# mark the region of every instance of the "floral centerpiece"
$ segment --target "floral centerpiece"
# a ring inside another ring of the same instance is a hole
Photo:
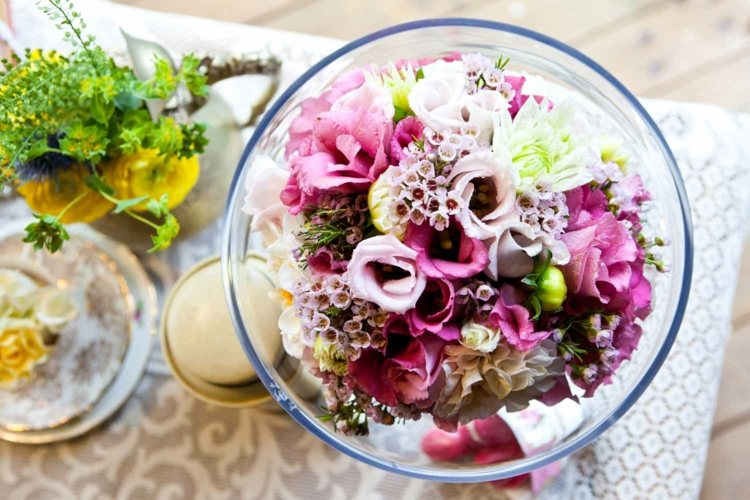
[[[639,323],[651,311],[651,286],[645,272],[647,265],[663,272],[666,267],[653,250],[665,241],[645,234],[642,214],[651,197],[640,176],[631,172],[626,147],[588,127],[574,101],[528,93],[525,76],[508,69],[508,59],[491,60],[480,54],[457,54],[442,59],[392,62],[384,66],[358,69],[338,79],[322,94],[304,102],[290,129],[285,166],[260,155],[248,172],[244,210],[252,216],[252,230],[262,232],[279,288],[276,295],[284,309],[279,322],[286,352],[298,358],[326,383],[327,419],[341,432],[367,434],[369,418],[384,425],[429,414],[442,429],[455,430],[459,424],[489,417],[502,409],[521,411],[534,399],[552,406],[566,398],[591,397],[635,351],[642,333]]]
[[[111,212],[125,214],[153,228],[153,251],[166,248],[179,231],[179,223],[169,211],[181,202],[194,186],[199,176],[198,154],[205,147],[204,125],[197,123],[181,123],[172,116],[150,116],[146,103],[153,99],[168,99],[179,88],[185,88],[195,95],[204,95],[206,78],[199,69],[200,61],[191,55],[184,56],[179,72],[173,73],[167,60],[155,58],[155,75],[150,81],[138,81],[131,68],[120,66],[85,31],[86,25],[69,0],[47,0],[39,3],[40,7],[61,30],[73,47],[72,54],[64,55],[54,51],[27,50],[23,56],[15,55],[11,61],[3,60],[5,70],[0,76],[0,183],[15,187],[35,213],[36,222],[28,226],[26,241],[55,252],[69,236],[62,224],[74,222],[91,222]]]

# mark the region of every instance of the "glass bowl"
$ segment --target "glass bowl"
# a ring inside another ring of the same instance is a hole
[[[408,476],[445,482],[472,482],[500,479],[522,474],[561,459],[590,443],[627,412],[654,378],[672,346],[682,320],[690,286],[692,265],[692,230],[686,194],[676,162],[655,123],[635,97],[607,71],[577,50],[546,36],[510,25],[472,19],[437,19],[404,24],[379,31],[348,44],[321,60],[290,86],[265,115],[248,144],[236,172],[226,210],[222,246],[225,287],[233,321],[243,347],[261,379],[280,405],[302,426],[334,448],[371,465]],[[255,155],[262,154],[281,159],[290,122],[298,114],[301,101],[320,94],[341,74],[353,68],[402,59],[443,56],[456,52],[480,52],[489,57],[509,56],[513,69],[539,75],[548,86],[550,96],[560,91],[575,98],[602,130],[622,138],[654,198],[648,214],[649,229],[672,240],[663,255],[672,271],[651,276],[654,292],[654,311],[643,324],[644,335],[632,359],[621,366],[611,385],[601,387],[593,398],[581,400],[582,422],[550,448],[522,459],[486,466],[468,462],[450,463],[431,461],[420,449],[421,436],[432,427],[431,418],[389,427],[372,424],[369,436],[346,436],[335,432],[330,423],[320,422],[321,399],[309,398],[309,391],[299,391],[295,382],[299,367],[297,360],[282,353],[265,351],[259,336],[278,332],[260,332],[255,328],[246,255],[260,249],[260,240],[249,232],[250,218],[241,211],[245,177]]]

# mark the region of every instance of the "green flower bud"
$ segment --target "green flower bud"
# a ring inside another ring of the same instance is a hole
[[[537,281],[537,286],[536,295],[540,302],[542,310],[546,312],[553,311],[561,307],[567,295],[567,288],[563,273],[557,268],[553,266],[549,266],[539,277]]]

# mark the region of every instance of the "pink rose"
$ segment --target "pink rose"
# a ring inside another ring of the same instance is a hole
[[[528,294],[510,284],[506,284],[501,287],[500,294],[489,316],[491,326],[498,328],[508,343],[522,351],[527,351],[534,348],[543,340],[549,337],[551,333],[546,331],[535,331],[534,324],[530,317],[529,311],[522,305]]]
[[[281,199],[294,216],[308,206],[315,204],[321,193],[332,191],[341,193],[364,192],[377,177],[389,166],[388,155],[393,126],[392,121],[394,110],[390,95],[385,89],[366,84],[342,96],[332,105],[330,110],[317,116],[312,128],[312,143],[300,149],[300,154],[291,158],[290,163],[291,174],[284,190],[281,194]]]
[[[353,296],[373,302],[388,312],[404,313],[415,306],[426,286],[426,276],[417,264],[417,251],[405,245],[394,236],[390,234],[372,237],[361,242],[353,251],[348,268],[350,286]]]
[[[481,240],[468,237],[456,221],[452,221],[451,225],[444,232],[439,232],[426,223],[420,225],[410,224],[405,237],[405,243],[418,252],[417,262],[427,277],[453,279],[472,277],[482,271],[487,264],[488,260],[487,250]],[[434,240],[439,237],[448,238],[438,246]]]
[[[301,149],[309,149],[312,139],[312,131],[315,120],[319,114],[329,110],[335,101],[345,94],[363,85],[364,81],[364,72],[360,69],[355,69],[343,75],[332,84],[331,88],[319,96],[306,99],[300,104],[300,113],[291,123],[289,129],[289,141],[286,146],[285,155],[287,159],[295,152]]]
[[[395,406],[400,403],[429,406],[432,399],[431,394],[438,393],[434,387],[442,374],[441,366],[445,341],[435,335],[425,335],[418,337],[390,334],[388,338],[388,343],[385,354],[372,349],[365,350],[357,360],[350,363],[348,373],[361,389],[374,396],[377,401],[388,406]]]

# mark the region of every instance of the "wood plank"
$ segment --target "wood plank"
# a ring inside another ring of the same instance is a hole
[[[750,378],[748,374],[747,355],[750,350],[750,323],[735,329],[728,341],[721,376],[721,384],[718,397],[716,412],[714,418],[714,430],[719,430],[730,424],[742,415],[750,415]],[[750,441],[746,444],[750,445]]]
[[[708,102],[739,111],[750,113],[750,93],[747,89],[747,83],[750,76],[750,51],[746,55],[738,57],[698,72],[687,75],[682,79],[671,83],[670,90],[652,89],[643,94],[648,97],[660,97],[676,100],[698,102]],[[745,292],[750,296],[750,288]],[[747,313],[750,313],[750,305],[748,305]],[[746,277],[750,280],[750,274]]]
[[[566,41],[573,42],[602,27],[659,4],[665,0],[632,0],[608,1],[574,0],[518,1],[496,0],[489,4],[481,7],[472,6],[459,12],[461,16],[486,19],[519,25]]]
[[[626,85],[636,92],[640,93],[668,82],[681,75],[690,74],[692,69],[708,63],[724,54],[737,51],[750,46],[750,1],[686,0],[680,2],[672,1],[644,15],[642,19],[613,30],[583,44],[579,48],[606,67]]]
[[[207,1],[185,0],[120,0],[120,3],[126,3],[138,7],[165,12],[170,12],[235,22],[250,22],[273,13],[284,12],[300,3],[300,0],[268,0],[264,1],[250,0],[241,1],[235,0],[215,0]]]
[[[747,473],[750,460],[750,420],[739,426],[735,427],[712,440],[709,449],[706,472],[702,489],[701,498],[707,500],[730,499],[745,499],[750,498],[748,491],[748,480]]]
[[[478,4],[483,2],[467,0],[429,0],[405,2],[401,0],[359,1],[319,0],[313,3],[294,10],[284,15],[260,22],[261,26],[340,38],[349,40],[360,37],[370,32],[395,24],[431,17],[438,17],[446,15],[457,15],[467,9],[471,3]]]

